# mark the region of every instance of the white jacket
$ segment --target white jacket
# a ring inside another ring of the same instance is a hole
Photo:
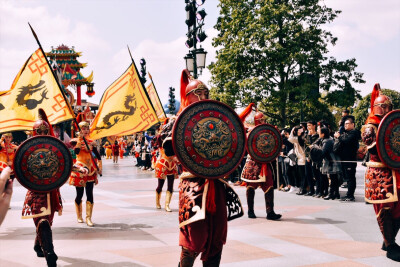
[[[288,141],[292,143],[294,146],[294,151],[296,155],[297,159],[297,165],[301,166],[305,165],[305,162],[306,160],[304,148],[300,145],[298,139],[299,137],[293,135],[294,128],[293,128],[288,139]]]

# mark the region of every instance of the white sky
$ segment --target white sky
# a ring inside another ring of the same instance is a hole
[[[36,32],[45,51],[50,51],[52,46],[56,47],[61,44],[75,47],[75,51],[84,52],[79,61],[89,65],[80,72],[87,77],[93,69],[96,96],[89,98],[85,95],[86,87],[82,88],[84,98],[91,102],[98,103],[105,89],[126,70],[131,61],[126,47],[129,45],[138,68],[140,69],[140,58],[146,58],[147,70],[151,73],[162,102],[168,103],[168,89],[171,85],[179,91],[180,73],[185,66],[184,57],[188,50],[185,45],[187,28],[185,22],[186,16],[184,0],[66,0],[28,0],[10,1],[0,0],[0,91],[9,89],[13,80],[25,61],[38,47],[28,25],[29,21]],[[374,84],[379,82],[382,88],[400,90],[400,0],[325,0],[326,6],[343,11],[334,22],[326,27],[339,39],[336,46],[331,49],[330,55],[342,60],[355,57],[358,65],[356,71],[364,73],[365,84],[355,86],[363,96],[371,92]],[[207,0],[201,8],[206,9],[205,27],[208,38],[202,43],[207,53],[207,64],[215,60],[215,50],[211,45],[211,37],[217,34],[213,28],[219,13],[217,0]],[[205,82],[209,82],[210,74],[206,69],[200,79]]]

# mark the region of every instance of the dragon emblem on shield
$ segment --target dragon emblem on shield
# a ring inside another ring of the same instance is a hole
[[[52,178],[57,171],[58,171],[59,163],[57,156],[54,152],[48,150],[40,149],[30,155],[27,161],[28,171],[34,176],[41,180],[46,179]]]
[[[217,160],[225,156],[229,151],[231,147],[232,143],[232,136],[228,126],[222,121],[215,118],[206,118],[201,120],[194,126],[193,131],[192,140],[193,146],[196,152],[201,156],[206,159],[213,160]]]
[[[398,126],[393,129],[393,130],[390,137],[390,145],[395,153],[399,155],[397,156],[400,156],[400,125],[396,125]]]
[[[268,154],[272,152],[276,145],[276,144],[275,140],[271,134],[267,133],[263,133],[259,135],[256,140],[256,147],[258,151],[264,154]]]

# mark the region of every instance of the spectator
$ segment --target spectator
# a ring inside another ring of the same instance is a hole
[[[318,133],[321,140],[322,138],[322,156],[323,160],[322,164],[321,173],[325,175],[329,175],[331,181],[330,186],[329,195],[323,198],[326,200],[332,199],[332,200],[340,198],[339,189],[338,174],[340,171],[340,164],[337,159],[333,152],[333,148],[334,140],[330,137],[329,133],[329,129],[326,127],[318,127]]]
[[[290,166],[290,160],[288,156],[290,151],[293,149],[293,144],[288,141],[289,135],[289,130],[285,129],[284,128],[281,132],[282,140],[282,149],[281,154],[278,159],[280,163],[282,171],[282,176],[286,186],[283,189],[283,191],[289,191],[291,188],[293,184],[293,179],[289,179],[292,177],[290,175],[289,177],[290,168],[293,166]]]
[[[316,195],[314,187],[315,183],[314,182],[314,177],[317,177],[316,172],[318,171],[318,167],[312,162],[310,157],[308,156],[307,155],[305,166],[305,175],[307,183],[309,187],[309,192],[308,190],[307,196],[312,196]],[[317,134],[316,129],[317,123],[314,121],[308,121],[307,124],[307,133],[305,142],[307,147],[311,146],[314,142],[316,142],[319,137],[318,132]],[[318,187],[317,185],[317,189],[319,189]],[[317,183],[319,182],[318,180]]]
[[[341,134],[345,131],[344,126],[345,121],[347,116],[349,116],[349,110],[346,109],[342,111],[342,117],[339,123],[339,133]]]
[[[137,160],[137,162],[136,166],[140,168],[144,165],[142,165],[141,154],[141,147],[140,142],[137,142],[135,148],[135,156]]]
[[[304,133],[304,130],[302,126],[297,126],[292,129],[292,130],[288,140],[290,142],[294,145],[294,152],[296,156],[297,160],[296,178],[298,182],[295,184],[300,186],[299,191],[295,194],[299,195],[303,195],[306,194],[305,182],[305,158],[304,141],[303,137]]]
[[[344,177],[347,182],[348,180],[348,190],[346,196],[340,200],[344,202],[355,201],[354,194],[356,186],[356,176],[355,178],[357,163],[357,157],[358,143],[361,138],[361,134],[359,130],[355,129],[355,121],[353,116],[347,116],[344,125],[344,131],[341,135],[338,131],[334,134],[335,138],[335,147],[342,161],[342,168]]]

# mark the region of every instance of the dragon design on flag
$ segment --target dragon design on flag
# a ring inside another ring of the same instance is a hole
[[[133,95],[128,95],[125,97],[124,106],[127,110],[128,111],[115,111],[111,112],[104,116],[102,120],[103,124],[103,126],[99,127],[98,126],[93,130],[96,130],[98,134],[100,131],[105,129],[109,129],[118,123],[126,120],[136,112],[137,106],[135,94],[131,94]],[[129,104],[132,103],[132,105]]]
[[[18,104],[18,105],[27,107],[27,109],[31,110],[35,109],[38,105],[42,103],[44,99],[48,99],[47,95],[48,91],[46,88],[45,81],[41,80],[40,80],[38,84],[34,85],[28,84],[30,85],[19,87],[20,91],[18,95],[16,100]],[[40,91],[42,91],[40,100],[34,99],[31,98],[32,95]]]

